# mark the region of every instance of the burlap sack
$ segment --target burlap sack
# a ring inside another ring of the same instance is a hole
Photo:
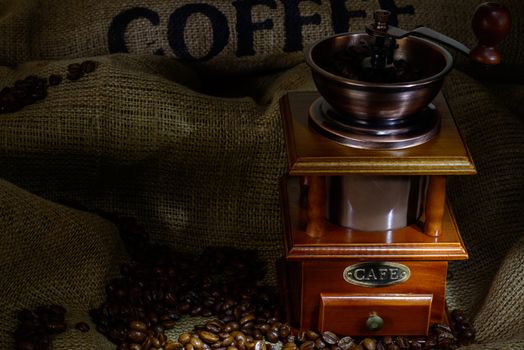
[[[392,23],[407,29],[425,25],[455,38],[471,47],[477,42],[469,26],[475,9],[482,0],[457,1],[453,0],[386,0],[372,1],[350,0],[268,0],[254,1],[248,0],[220,1],[185,0],[169,1],[118,0],[114,1],[80,0],[59,1],[51,0],[13,0],[2,2],[2,14],[0,21],[0,64],[14,64],[32,60],[75,58],[121,52],[175,56],[203,68],[225,72],[269,69],[289,67],[303,60],[302,50],[314,41],[330,34],[349,31],[364,31],[364,25],[372,21],[372,12],[380,7],[390,10],[393,14]],[[524,9],[521,0],[504,0],[513,15],[513,31],[502,45],[507,62],[524,62],[524,50],[519,29],[523,27]]]
[[[307,67],[300,65],[281,74],[212,82],[212,77],[200,76],[173,59],[149,56],[115,55],[95,58],[100,64],[97,70],[74,83],[67,81],[56,87],[50,87],[48,98],[16,113],[0,115],[0,176],[36,194],[55,201],[77,201],[89,208],[121,213],[136,217],[155,241],[167,243],[181,250],[197,252],[209,245],[222,245],[257,249],[270,268],[266,282],[275,284],[274,262],[282,253],[282,229],[278,196],[278,178],[287,171],[278,104],[278,99],[290,89],[313,89]],[[449,102],[478,167],[479,175],[452,177],[449,182],[449,195],[471,257],[469,261],[450,265],[453,276],[447,285],[450,308],[463,307],[472,315],[482,341],[481,349],[500,349],[502,345],[519,349],[524,331],[521,314],[514,312],[522,308],[522,293],[518,288],[522,249],[517,243],[521,235],[523,186],[520,176],[524,162],[522,142],[522,121],[506,109],[490,92],[462,74],[452,73],[445,87]],[[0,68],[0,86],[10,85],[18,78],[31,74],[46,76],[52,73],[64,73],[70,61],[43,61],[20,65],[16,69]],[[95,268],[108,276],[117,263],[103,258],[110,251],[93,249],[96,244],[64,230],[66,246],[98,256]],[[59,349],[77,349],[80,334],[69,333],[58,339]],[[63,255],[72,268],[64,274],[73,280],[84,273],[75,255]],[[57,299],[76,300],[75,287],[57,282]],[[8,309],[34,305],[38,301],[24,295]],[[96,337],[82,348],[105,349],[100,336],[93,332],[89,336]],[[49,203],[23,192],[31,208],[38,208]],[[11,224],[13,228],[29,225],[25,216],[26,210],[15,215],[19,220]],[[78,283],[78,289],[103,291],[103,279],[96,286]],[[65,225],[58,215],[49,219],[57,228]],[[37,271],[29,270],[19,274],[30,280]],[[34,230],[47,228],[34,222]],[[516,277],[509,285],[499,283]],[[10,330],[7,320],[1,330]],[[79,297],[76,306],[88,299]],[[15,283],[10,295],[19,289]],[[202,93],[220,93],[221,97]],[[102,239],[93,233],[92,239]],[[43,245],[35,239],[33,245]]]
[[[208,245],[244,247],[257,247],[272,270],[275,259],[282,254],[278,179],[286,170],[285,154],[279,116],[278,99],[285,91],[300,87],[311,88],[308,69],[302,65],[280,76],[256,78],[244,83],[244,92],[251,93],[253,97],[234,98],[219,98],[198,93],[183,85],[191,71],[170,58],[115,55],[96,59],[100,64],[98,70],[74,83],[67,81],[57,87],[50,87],[47,99],[13,114],[0,117],[0,175],[32,192],[57,201],[77,201],[89,208],[121,213],[138,218],[139,222],[150,231],[153,240],[174,245],[180,250],[197,252]],[[53,72],[64,72],[69,61],[31,63],[12,70],[4,68],[0,84],[9,85],[18,77],[32,74],[46,76]],[[193,86],[201,85],[195,75]],[[269,275],[275,284],[274,273]]]
[[[0,275],[2,279],[0,290],[0,349],[14,349],[12,333],[17,325],[16,314],[21,308],[33,308],[40,305],[55,304],[63,305],[67,309],[66,320],[71,329],[75,322],[83,321],[90,322],[87,312],[90,308],[98,306],[105,298],[105,283],[118,273],[118,265],[127,259],[115,227],[99,217],[54,204],[27,192],[3,180],[0,180]],[[92,349],[109,348],[109,342],[95,332],[83,333],[70,329],[65,333],[59,336],[53,349]]]
[[[522,102],[524,99],[524,84],[494,84],[490,87],[492,93],[498,98],[503,101],[506,107],[510,110],[516,115],[522,118],[524,117],[524,106]]]
[[[470,256],[469,261],[453,263],[449,266],[454,276],[448,281],[449,308],[462,307],[472,315],[481,341],[519,339],[521,346],[524,327],[524,319],[521,312],[515,312],[524,308],[523,280],[522,269],[524,248],[522,208],[524,204],[524,183],[521,178],[524,171],[524,147],[522,141],[524,130],[523,120],[506,109],[503,102],[490,93],[489,89],[480,87],[477,82],[462,74],[454,73],[448,77],[445,90],[447,98],[458,125],[475,161],[478,175],[449,177],[448,193]]]

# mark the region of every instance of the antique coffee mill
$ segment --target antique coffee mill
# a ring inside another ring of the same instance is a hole
[[[387,25],[389,13],[383,10],[374,12],[374,23],[367,26],[365,33],[348,33],[331,36],[314,43],[306,55],[318,92],[290,92],[280,101],[289,163],[289,174],[281,181],[281,194],[285,232],[285,255],[282,282],[288,319],[296,328],[326,330],[347,335],[427,335],[429,324],[447,322],[445,291],[448,261],[468,259],[468,255],[446,198],[446,176],[476,174],[474,163],[458,131],[446,102],[440,91],[444,78],[453,66],[452,55],[433,41],[438,41],[468,54],[477,65],[500,63],[500,55],[495,47],[509,31],[509,14],[504,6],[487,2],[478,7],[473,19],[473,27],[480,44],[470,52],[465,46],[441,34],[423,27],[409,32]]]

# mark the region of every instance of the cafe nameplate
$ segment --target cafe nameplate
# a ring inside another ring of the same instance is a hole
[[[346,282],[359,286],[372,287],[379,287],[392,285],[402,283],[408,280],[410,276],[410,271],[408,267],[399,263],[387,262],[363,262],[346,267],[343,273],[343,277]]]

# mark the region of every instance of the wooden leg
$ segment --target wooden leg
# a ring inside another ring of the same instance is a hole
[[[425,214],[424,233],[431,236],[438,236],[441,234],[442,226],[442,221],[445,207],[446,197],[446,180],[445,176],[437,175],[439,176],[430,176],[425,209]]]
[[[308,178],[309,185],[308,188],[308,196],[307,207],[308,221],[306,229],[306,233],[310,236],[315,237],[319,237],[323,235],[325,224],[326,198],[326,188],[325,177],[319,176],[312,176]]]

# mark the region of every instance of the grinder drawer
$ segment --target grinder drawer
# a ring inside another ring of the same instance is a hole
[[[328,330],[338,334],[381,335],[416,335],[427,334],[430,318],[430,313],[433,296],[426,294],[356,294],[320,293],[319,330],[323,332]]]

